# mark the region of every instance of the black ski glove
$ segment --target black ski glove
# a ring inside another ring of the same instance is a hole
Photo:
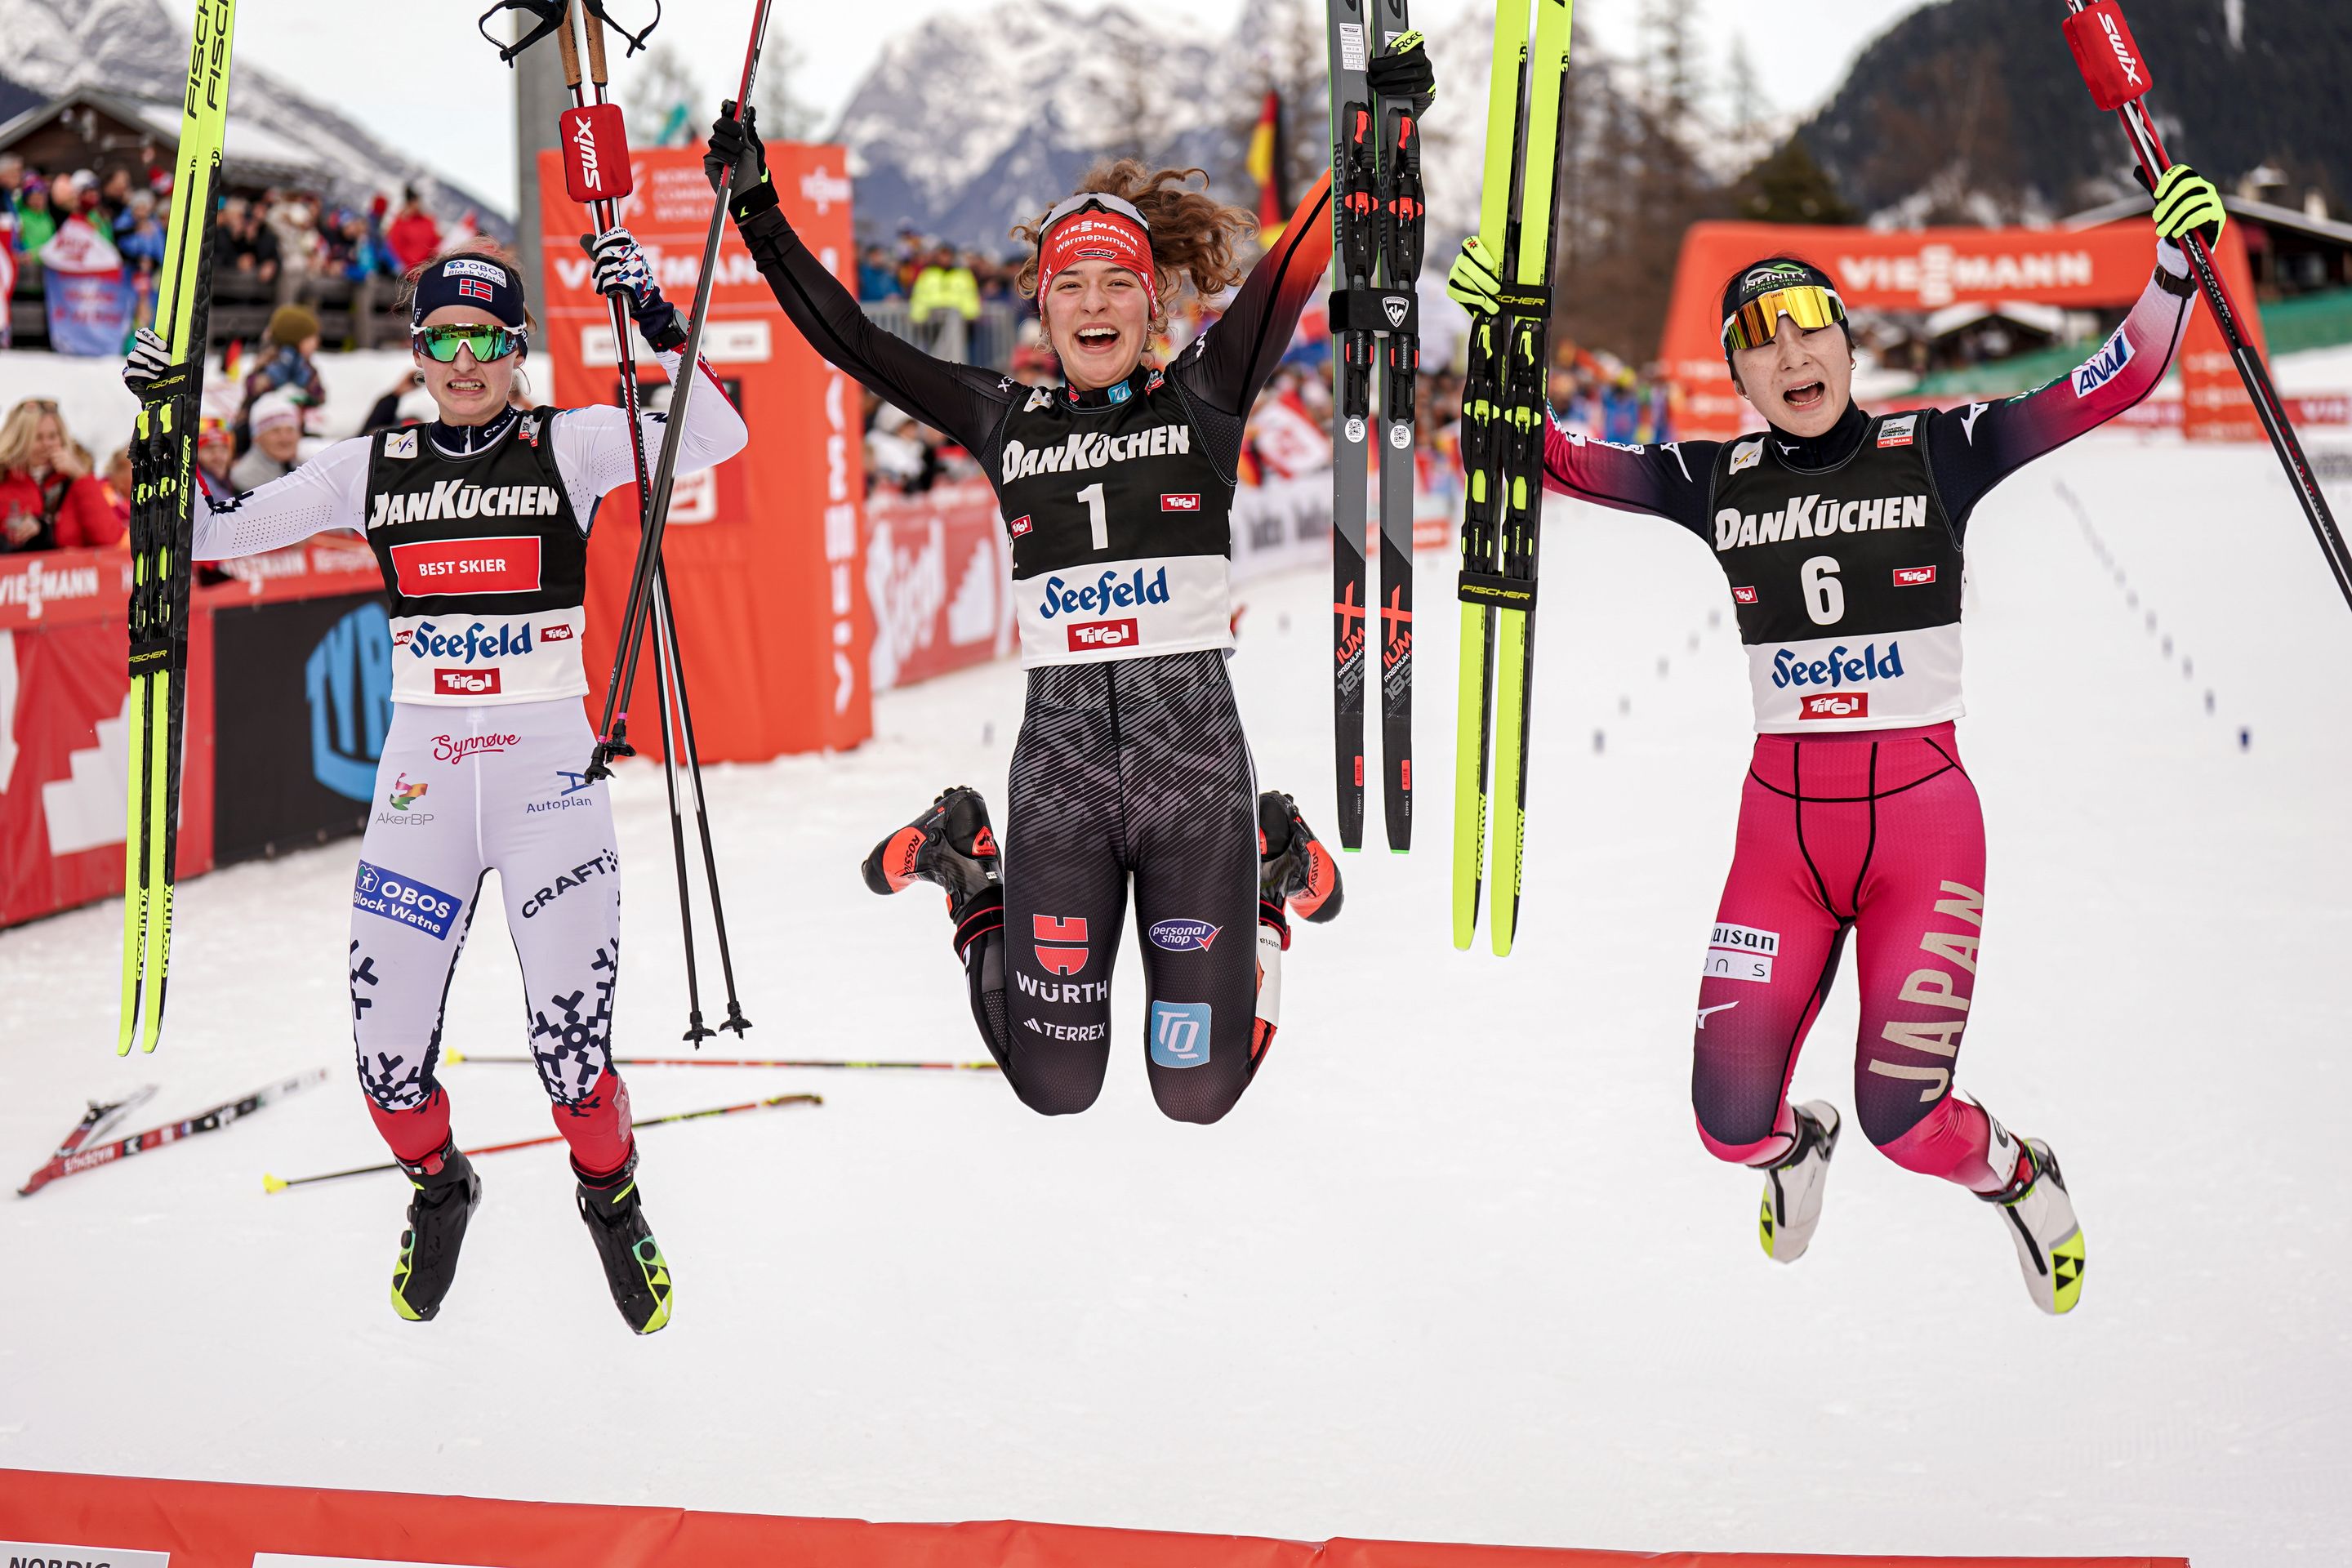
[[[716,193],[727,168],[734,168],[730,202],[732,216],[740,224],[760,212],[776,207],[779,199],[769,176],[763,146],[756,131],[756,110],[745,108],[740,122],[734,119],[734,100],[723,100],[720,116],[714,121],[704,161],[705,174]]]
[[[1376,96],[1392,99],[1412,97],[1416,116],[1425,112],[1436,95],[1433,65],[1425,50],[1423,34],[1411,30],[1393,40],[1387,49],[1369,63],[1365,72],[1368,87]]]

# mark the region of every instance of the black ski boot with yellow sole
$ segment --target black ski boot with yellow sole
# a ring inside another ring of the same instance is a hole
[[[402,1162],[402,1168],[415,1190],[410,1202],[389,1298],[398,1316],[412,1321],[425,1321],[434,1319],[453,1282],[465,1232],[480,1198],[481,1182],[466,1155],[456,1148],[453,1139],[437,1153],[419,1163]]]
[[[642,1212],[641,1197],[634,1179],[636,1155],[634,1146],[621,1169],[607,1175],[590,1175],[574,1164],[579,1210],[597,1249],[615,1306],[635,1332],[648,1335],[667,1325],[671,1315],[673,1287],[667,1265]]]

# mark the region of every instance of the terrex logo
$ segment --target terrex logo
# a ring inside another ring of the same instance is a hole
[[[1075,624],[1067,628],[1067,645],[1071,651],[1096,651],[1133,646],[1139,642],[1139,630],[1136,620],[1129,618],[1111,621]]]
[[[476,671],[457,668],[437,668],[435,672],[435,690],[440,695],[477,697],[499,694],[501,690],[500,673],[495,668]]]
[[[1201,505],[1201,499],[1199,493],[1161,494],[1160,504],[1163,512],[1187,512],[1199,511]]]
[[[2115,16],[2111,14],[2101,12],[2100,21],[2112,49],[2126,76],[2127,86],[2144,87],[2139,66],[2126,44]]]
[[[1801,700],[1799,718],[1805,721],[1864,718],[1868,716],[1868,693],[1815,694]]]
[[[1922,567],[1900,568],[1893,570],[1893,582],[1895,586],[1923,585],[1933,584],[1937,579],[1937,568],[1934,564]]]

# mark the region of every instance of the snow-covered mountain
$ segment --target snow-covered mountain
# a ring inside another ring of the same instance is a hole
[[[168,100],[184,72],[189,24],[185,14],[166,11],[161,0],[79,0],[68,5],[51,0],[0,0],[0,75],[50,100],[79,85],[150,101]],[[449,183],[289,82],[248,61],[238,61],[232,71],[228,145],[233,154],[240,124],[252,125],[308,151],[327,171],[340,197],[357,200],[395,184],[415,184],[436,211],[451,217],[470,207],[478,212],[483,228],[500,233],[509,226],[478,196]]]
[[[1064,0],[1006,0],[985,12],[943,16],[890,42],[827,136],[850,147],[860,230],[882,237],[905,226],[964,245],[1001,250],[1012,223],[1057,200],[1097,158],[1141,149],[1155,162],[1204,167],[1220,196],[1247,205],[1255,195],[1242,163],[1267,82],[1264,16],[1245,12],[1233,34],[1218,38],[1168,29],[1115,3],[1089,10]],[[1424,122],[1424,156],[1435,227],[1457,235],[1474,225],[1492,22],[1471,17],[1433,34],[1430,47],[1441,76],[1440,100]],[[1328,118],[1319,69],[1308,92],[1295,95],[1286,110],[1294,145],[1309,150],[1293,167],[1319,166]]]

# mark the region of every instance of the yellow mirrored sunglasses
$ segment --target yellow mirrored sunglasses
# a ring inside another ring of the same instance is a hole
[[[1797,285],[1768,290],[1742,305],[1722,323],[1722,338],[1727,350],[1738,351],[1769,342],[1777,333],[1780,316],[1786,314],[1803,331],[1814,331],[1846,320],[1842,301],[1835,290],[1817,285]]]

